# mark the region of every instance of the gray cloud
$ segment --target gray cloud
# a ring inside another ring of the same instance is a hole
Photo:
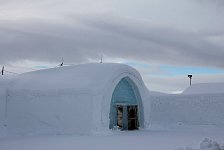
[[[68,62],[85,62],[89,59],[97,59],[101,53],[109,57],[139,60],[151,63],[163,63],[185,65],[219,67],[223,68],[224,47],[214,43],[201,34],[180,30],[166,26],[154,26],[144,22],[136,22],[136,20],[122,18],[111,15],[96,17],[90,15],[86,17],[73,17],[65,23],[47,22],[44,20],[30,20],[5,22],[5,24],[0,25],[0,30],[1,64],[5,61],[10,61],[22,59],[47,60],[52,61],[63,56]]]
[[[224,7],[224,1],[222,0],[192,0],[195,1],[202,3],[207,3],[220,6],[221,5],[222,6],[223,5]]]

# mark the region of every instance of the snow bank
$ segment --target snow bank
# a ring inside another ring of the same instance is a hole
[[[224,147],[219,145],[216,141],[212,141],[211,139],[207,138],[205,138],[200,144],[200,150],[224,150]]]
[[[224,93],[224,83],[200,83],[198,84],[194,84],[185,90],[184,89],[183,94],[211,94],[220,93]]]
[[[224,102],[224,94],[212,94],[184,95],[180,94],[180,95],[155,96],[148,97],[151,101],[151,105],[150,122],[151,125],[161,125],[165,126],[174,124],[177,125],[207,125],[224,126],[224,108],[223,110]]]
[[[215,141],[212,140],[208,138],[205,138],[200,144],[200,149],[195,149],[190,147],[184,148],[186,149],[182,148],[176,149],[179,150],[224,150],[224,145],[220,145]]]

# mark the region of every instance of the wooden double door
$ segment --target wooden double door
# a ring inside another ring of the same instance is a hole
[[[138,129],[139,125],[138,118],[138,106],[136,105],[121,105],[121,104],[116,106],[117,118],[117,124],[118,128],[120,128],[122,130],[134,130]]]

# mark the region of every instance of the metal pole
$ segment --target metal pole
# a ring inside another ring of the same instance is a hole
[[[103,56],[101,54],[101,59],[100,63],[103,63]]]
[[[4,75],[4,65],[2,68],[1,74]]]

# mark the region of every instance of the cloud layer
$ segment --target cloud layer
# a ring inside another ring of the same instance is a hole
[[[0,26],[0,32],[1,62],[23,59],[49,60],[53,61],[59,58],[64,57],[67,61],[74,62],[81,62],[86,61],[89,59],[98,59],[98,55],[103,54],[109,57],[115,57],[126,59],[131,59],[144,61],[150,63],[161,63],[176,64],[218,67],[224,68],[223,60],[224,52],[224,46],[211,40],[206,36],[200,34],[178,30],[170,27],[156,26],[150,26],[150,24],[137,23],[133,20],[124,18],[114,19],[114,16],[108,16],[110,18],[90,16],[92,17],[72,18],[64,24],[55,22],[46,22],[46,20],[29,20],[12,22],[8,22]]]
[[[63,57],[68,63],[80,63],[87,62],[99,59],[101,55],[110,60],[130,60],[153,64],[164,64],[188,66],[201,66],[224,69],[224,28],[224,13],[223,9],[218,9],[223,6],[221,1],[209,1],[203,2],[199,0],[193,0],[189,1],[183,0],[173,0],[169,1],[163,0],[143,0],[139,1],[135,0],[116,0],[112,1],[106,0],[98,0],[94,1],[88,0],[68,0],[64,1],[60,0],[41,0],[37,1],[29,0],[2,0],[0,4],[0,64],[4,64],[28,60],[50,62],[55,63]],[[210,5],[211,3],[216,5]]]

